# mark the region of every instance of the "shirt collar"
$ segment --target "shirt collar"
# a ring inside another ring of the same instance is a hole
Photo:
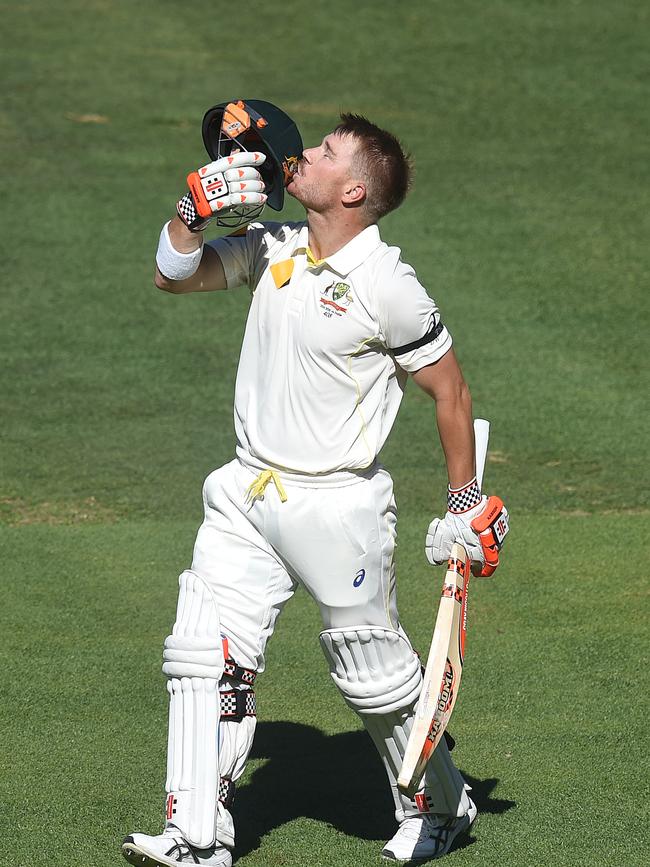
[[[298,245],[293,255],[306,255],[308,262],[307,268],[314,269],[327,267],[341,276],[345,276],[362,263],[381,243],[379,228],[375,223],[367,227],[354,237],[343,247],[331,255],[322,260],[314,261],[308,247],[308,227],[304,226],[298,237]]]

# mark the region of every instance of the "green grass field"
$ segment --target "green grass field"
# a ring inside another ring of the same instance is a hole
[[[648,861],[648,586],[647,357],[650,211],[649,10],[641,0],[520,0],[390,3],[335,0],[321,6],[298,0],[247,7],[217,2],[0,2],[2,18],[3,285],[1,299],[0,553],[2,565],[0,717],[0,867],[118,867],[121,836],[134,829],[156,832],[161,821],[166,743],[166,695],[160,670],[161,644],[173,621],[178,574],[190,559],[204,475],[233,455],[232,391],[248,299],[246,291],[182,298],[159,293],[151,281],[157,235],[183,187],[185,173],[204,162],[199,122],[206,107],[240,94],[275,101],[294,115],[310,144],[334,126],[339,110],[355,110],[398,132],[415,157],[417,182],[407,204],[383,223],[383,238],[400,246],[443,311],[474,396],[475,412],[493,421],[488,485],[507,500],[513,531],[495,580],[473,583],[466,670],[452,725],[457,763],[473,786],[481,815],[472,832],[446,859],[451,866],[646,865]],[[298,593],[281,618],[259,689],[259,737],[236,803],[241,867],[379,865],[381,844],[392,832],[390,797],[367,738],[332,686],[318,644],[319,619],[306,594]],[[417,647],[428,647],[441,574],[428,568],[421,549],[426,525],[444,506],[445,475],[429,399],[411,387],[382,460],[394,475],[400,514],[398,566],[402,618]]]

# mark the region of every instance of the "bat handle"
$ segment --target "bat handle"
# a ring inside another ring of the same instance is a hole
[[[476,457],[476,473],[478,485],[482,490],[482,484],[487,454],[489,436],[490,424],[486,419],[479,418],[474,420],[475,451]]]

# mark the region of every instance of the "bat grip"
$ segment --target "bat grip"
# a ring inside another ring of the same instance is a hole
[[[482,489],[482,485],[487,453],[490,425],[489,421],[479,418],[474,420],[475,451],[476,459],[476,475],[479,488]]]

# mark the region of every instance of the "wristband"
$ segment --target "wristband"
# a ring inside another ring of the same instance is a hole
[[[156,264],[161,274],[171,281],[182,281],[194,275],[198,268],[201,261],[203,250],[203,244],[196,250],[190,253],[181,253],[174,248],[169,237],[168,222],[163,227],[160,236],[156,257]]]
[[[481,500],[481,492],[476,477],[475,477],[460,489],[453,489],[448,486],[447,501],[448,512],[457,513],[465,512],[479,504]]]

